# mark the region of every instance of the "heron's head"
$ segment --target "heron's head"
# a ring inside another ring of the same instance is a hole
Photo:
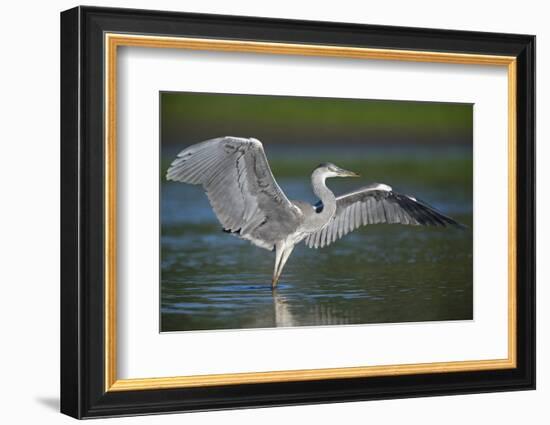
[[[320,173],[323,177],[327,178],[334,177],[359,177],[360,175],[352,171],[346,170],[335,165],[331,163],[321,163],[314,171],[314,173]]]

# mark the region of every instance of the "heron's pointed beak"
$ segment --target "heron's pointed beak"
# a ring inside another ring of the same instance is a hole
[[[360,177],[360,174],[356,173],[355,172],[343,169],[340,169],[339,172],[339,176],[342,177]]]

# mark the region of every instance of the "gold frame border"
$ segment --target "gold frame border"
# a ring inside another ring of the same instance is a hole
[[[122,391],[262,383],[414,374],[419,373],[442,373],[464,371],[477,371],[516,368],[517,364],[516,341],[516,310],[517,306],[516,291],[517,280],[516,271],[517,236],[516,187],[516,87],[517,83],[516,58],[512,56],[505,56],[365,48],[317,45],[170,37],[105,33],[105,128],[104,132],[105,154],[105,333],[105,391]],[[166,377],[117,379],[116,327],[116,198],[116,142],[117,50],[118,46],[125,46],[275,54],[421,62],[505,66],[508,72],[508,357],[504,359],[463,361],[315,369]]]

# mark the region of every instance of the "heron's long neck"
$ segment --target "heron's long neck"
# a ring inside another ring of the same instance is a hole
[[[323,210],[318,214],[327,220],[331,218],[334,214],[336,210],[336,199],[334,193],[327,187],[325,182],[326,176],[319,172],[315,171],[312,175],[312,184],[313,190],[316,196],[322,201],[323,205]]]

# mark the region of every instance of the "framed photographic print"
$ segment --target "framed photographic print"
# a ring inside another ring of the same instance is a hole
[[[79,418],[529,389],[535,387],[534,84],[535,36],[86,7],[78,7],[61,13],[61,189],[62,193],[61,370],[61,412]]]

